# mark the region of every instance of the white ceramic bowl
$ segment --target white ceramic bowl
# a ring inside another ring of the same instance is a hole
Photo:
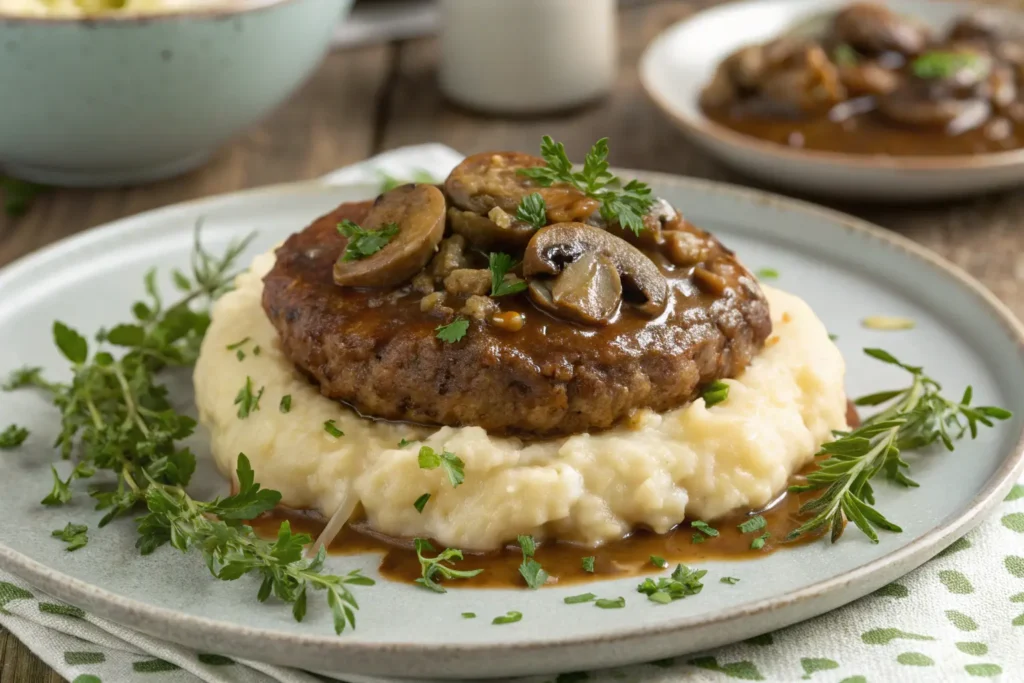
[[[318,64],[329,44],[333,30],[353,0],[252,0],[155,15],[110,14],[87,19],[23,17],[0,14],[0,169],[16,176],[50,185],[95,186],[141,183],[182,173],[203,163],[218,146],[262,117],[287,98]]]
[[[1024,149],[969,156],[862,156],[791,148],[737,133],[713,122],[703,115],[698,102],[700,93],[722,59],[744,45],[767,41],[818,15],[831,13],[849,4],[851,0],[749,0],[706,10],[670,27],[651,43],[640,61],[640,77],[650,97],[691,140],[724,163],[769,184],[837,198],[894,201],[912,201],[955,198],[1024,185]],[[913,16],[939,32],[957,18],[983,7],[977,4],[928,0],[893,0],[887,3],[894,11]],[[1006,12],[1008,20],[1021,21],[1021,13],[987,7],[986,11]]]

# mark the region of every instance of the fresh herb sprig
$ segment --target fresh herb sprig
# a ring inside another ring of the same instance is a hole
[[[345,250],[341,258],[342,262],[361,260],[378,252],[386,246],[399,232],[399,226],[395,223],[389,223],[378,229],[366,229],[349,220],[343,220],[337,227],[338,232],[348,239]]]
[[[456,561],[464,560],[462,550],[452,548],[448,548],[433,558],[425,557],[423,552],[437,552],[430,542],[425,539],[417,538],[414,542],[416,553],[421,566],[421,577],[415,581],[426,588],[438,593],[447,593],[446,589],[438,583],[438,579],[462,579],[471,578],[480,574],[483,569],[469,570],[456,570],[451,565]]]
[[[507,273],[516,267],[517,263],[510,255],[499,252],[491,252],[489,256],[489,268],[491,275],[491,296],[496,297],[514,294],[525,290],[527,286],[526,282],[521,280],[506,281],[505,277]]]
[[[29,429],[12,424],[0,432],[0,450],[8,450],[16,448],[22,444],[26,440],[29,435]]]
[[[535,590],[543,586],[549,576],[548,574],[534,558],[536,548],[536,544],[532,536],[524,535],[519,535],[518,541],[523,557],[523,561],[519,568],[519,572],[530,588]]]
[[[263,602],[272,594],[293,605],[293,615],[300,621],[305,614],[307,589],[325,589],[337,632],[354,623],[355,600],[347,586],[372,584],[372,580],[355,572],[340,576],[323,573],[324,551],[311,561],[301,559],[303,546],[312,540],[305,534],[293,535],[285,522],[274,542],[261,540],[242,522],[272,508],[281,494],[259,488],[245,456],[238,457],[239,494],[209,502],[193,500],[185,491],[197,464],[193,453],[180,443],[194,431],[195,421],[175,410],[158,374],[165,369],[192,365],[210,321],[208,305],[233,284],[235,264],[252,237],[232,244],[220,258],[202,248],[197,227],[190,275],[174,270],[172,279],[183,295],[173,304],[165,305],[156,285],[155,270],[145,275],[146,300],[133,304],[134,321],[101,331],[95,336],[101,347],[90,354],[90,344],[80,333],[58,321],[53,328],[55,343],[72,365],[72,379],[67,383],[45,380],[39,368],[24,368],[13,373],[4,390],[34,387],[49,393],[60,414],[60,432],[56,443],[65,459],[75,456],[76,464],[66,480],[53,468],[54,485],[42,504],[57,506],[72,501],[74,480],[89,478],[102,469],[113,473],[117,481],[112,487],[95,487],[90,494],[97,502],[97,509],[106,511],[99,527],[144,505],[149,512],[139,520],[137,547],[146,554],[167,543],[184,552],[194,548],[201,552],[212,574],[223,581],[254,573],[264,578],[257,597]],[[76,524],[67,529],[71,544],[78,537]],[[117,358],[109,347],[121,347],[125,352]]]
[[[634,179],[625,184],[609,171],[608,152],[608,138],[603,138],[597,141],[586,156],[582,170],[574,171],[563,144],[554,142],[550,136],[544,136],[541,145],[541,154],[547,165],[520,169],[519,174],[529,177],[541,186],[548,187],[557,183],[568,185],[588,196],[601,202],[600,214],[607,222],[618,222],[621,227],[627,228],[637,235],[643,230],[643,216],[650,210],[654,203],[650,188],[645,184]]]
[[[808,533],[831,531],[831,541],[836,542],[844,532],[847,520],[851,520],[873,542],[878,543],[877,528],[900,533],[901,528],[882,515],[875,507],[874,493],[869,480],[883,472],[887,478],[908,487],[918,486],[904,473],[910,466],[901,456],[901,452],[920,449],[940,441],[951,452],[955,442],[967,432],[973,438],[977,436],[979,425],[991,427],[994,420],[1005,420],[1013,416],[1008,410],[990,406],[971,406],[972,390],[969,385],[960,400],[952,401],[941,395],[941,385],[925,374],[921,367],[904,364],[886,351],[869,348],[864,352],[871,357],[904,370],[912,376],[908,388],[880,392],[859,398],[854,403],[859,406],[874,406],[891,402],[889,407],[863,421],[859,427],[848,432],[837,432],[835,440],[823,445],[819,454],[829,456],[818,463],[819,469],[807,475],[807,484],[789,487],[791,492],[822,491],[821,495],[803,505],[799,511],[815,515],[789,534],[787,539],[791,540]]]
[[[543,227],[547,224],[546,203],[542,195],[538,191],[525,196],[521,199],[516,211],[515,219],[529,224],[538,229]]]
[[[465,464],[456,454],[443,450],[440,454],[428,446],[422,446],[418,454],[418,464],[421,469],[432,470],[441,467],[446,474],[453,488],[457,487],[463,483],[465,478],[464,469]]]

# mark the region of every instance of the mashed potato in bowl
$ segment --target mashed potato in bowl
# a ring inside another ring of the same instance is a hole
[[[536,442],[491,437],[480,427],[428,428],[369,420],[325,397],[280,352],[276,331],[261,309],[262,277],[274,265],[273,253],[258,256],[249,271],[238,277],[237,288],[217,301],[193,379],[200,421],[209,430],[213,455],[221,472],[232,477],[240,451],[247,455],[261,484],[280,491],[287,507],[317,510],[329,518],[339,510],[362,511],[371,527],[391,536],[430,537],[444,544],[469,550],[496,549],[521,534],[572,540],[593,546],[621,538],[640,524],[664,533],[685,519],[712,520],[736,509],[756,509],[768,503],[784,488],[790,475],[809,462],[834,429],[846,429],[845,363],[821,322],[802,299],[763,285],[771,309],[774,331],[765,348],[740,378],[728,380],[729,398],[709,410],[702,399],[662,414],[641,410],[630,423],[604,432]],[[465,462],[465,482],[454,488],[442,469],[420,469],[417,452],[423,446],[455,454]],[[259,408],[240,418],[236,397],[249,380],[253,395],[260,394]],[[421,513],[413,505],[426,492],[431,496]],[[330,420],[344,435],[333,437],[323,425]],[[230,347],[242,341],[243,360]]]

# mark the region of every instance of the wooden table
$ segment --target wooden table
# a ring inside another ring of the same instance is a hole
[[[698,152],[663,118],[642,92],[635,68],[645,44],[665,26],[710,3],[656,0],[629,6],[621,12],[621,67],[613,95],[594,107],[566,115],[514,120],[482,117],[453,108],[442,99],[434,82],[439,50],[431,38],[331,53],[308,83],[279,111],[221,151],[207,166],[186,176],[143,187],[102,191],[58,190],[39,197],[27,214],[15,221],[0,215],[0,266],[63,237],[117,218],[185,200],[272,183],[308,179],[390,148],[428,141],[439,141],[466,153],[494,149],[536,150],[543,133],[565,143],[571,158],[580,159],[596,138],[610,136],[613,165],[692,175],[738,183],[751,183]],[[1024,191],[963,202],[915,207],[838,206],[917,240],[970,272],[1004,300],[1018,316],[1024,316]],[[10,634],[0,629],[0,683],[48,683],[62,680]]]

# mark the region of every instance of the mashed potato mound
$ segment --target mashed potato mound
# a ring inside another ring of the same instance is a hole
[[[708,410],[703,399],[667,413],[640,412],[629,424],[593,435],[585,434],[535,443],[491,437],[480,427],[432,428],[372,421],[323,396],[281,353],[276,332],[261,309],[262,277],[274,264],[274,254],[264,254],[237,280],[237,289],[218,300],[193,378],[200,421],[210,432],[213,454],[222,473],[232,477],[240,451],[248,455],[260,484],[281,491],[285,506],[318,510],[328,518],[341,508],[362,510],[372,528],[392,536],[429,537],[449,546],[478,550],[497,548],[521,534],[573,540],[591,545],[621,538],[639,524],[664,533],[686,518],[712,520],[736,509],[756,509],[766,504],[784,488],[790,475],[808,463],[833,429],[845,429],[844,361],[818,318],[800,298],[765,286],[775,328],[764,349],[740,378],[731,380],[728,399]],[[417,454],[422,445],[457,454],[465,463],[465,483],[454,489],[442,469],[421,470]],[[258,409],[241,419],[234,399],[249,377],[254,391],[262,391]],[[241,362],[227,347],[248,337]],[[336,438],[323,429],[329,419],[345,434]],[[412,504],[426,492],[431,496],[421,514]],[[291,396],[287,414],[280,407],[283,396]]]

